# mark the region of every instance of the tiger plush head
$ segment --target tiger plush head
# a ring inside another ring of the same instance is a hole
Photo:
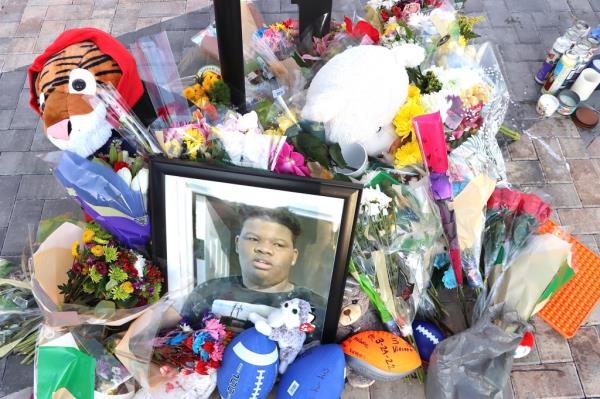
[[[112,128],[106,119],[107,110],[102,104],[92,107],[85,96],[94,96],[99,85],[112,84],[131,108],[144,94],[144,87],[137,71],[135,60],[125,47],[112,36],[100,30],[91,28],[66,30],[34,62],[29,69],[29,76],[32,108],[41,115],[48,139],[60,149],[72,151],[83,157],[90,156],[105,144],[112,136]]]

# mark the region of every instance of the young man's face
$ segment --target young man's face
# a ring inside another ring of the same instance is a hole
[[[250,218],[244,222],[240,236],[236,237],[236,249],[238,253],[244,283],[247,287],[257,289],[283,288],[289,284],[289,274],[298,257],[298,252],[293,243],[293,235],[290,229],[283,225],[276,222],[259,218]]]

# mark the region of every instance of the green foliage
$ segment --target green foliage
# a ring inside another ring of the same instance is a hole
[[[110,246],[106,246],[104,250],[104,254],[105,260],[108,264],[117,260],[117,248]]]
[[[228,106],[231,104],[231,94],[230,89],[226,83],[221,80],[217,80],[213,85],[210,91],[207,93],[211,102],[217,104],[222,104]]]
[[[110,268],[109,275],[110,279],[115,281],[119,283],[124,281],[128,279],[128,274],[119,267],[111,266]],[[108,286],[107,284],[107,288],[110,289]]]

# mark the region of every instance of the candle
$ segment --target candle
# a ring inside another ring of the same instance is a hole
[[[580,75],[572,86],[571,90],[575,92],[579,95],[581,101],[587,100],[596,88],[600,82],[600,74],[595,70],[591,68],[586,68]]]

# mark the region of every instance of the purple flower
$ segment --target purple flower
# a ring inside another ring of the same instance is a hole
[[[86,263],[88,266],[92,266],[94,262],[94,260],[91,256],[86,259]]]
[[[81,263],[77,262],[75,262],[72,266],[72,271],[76,274],[80,274],[82,271],[82,267]]]
[[[106,263],[104,262],[97,262],[95,265],[96,270],[101,276],[105,276],[108,272],[108,267]]]

